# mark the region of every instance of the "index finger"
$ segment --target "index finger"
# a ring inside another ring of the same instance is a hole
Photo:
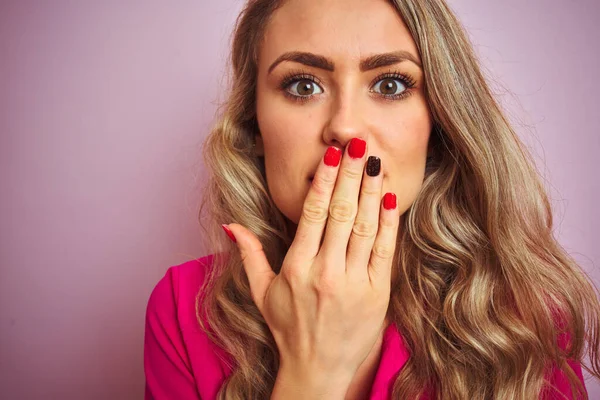
[[[329,206],[337,178],[342,151],[338,148],[334,146],[330,146],[327,150],[318,167],[307,195],[304,202],[300,219],[296,231],[295,237],[288,251],[289,254],[299,255],[305,258],[313,258],[318,254],[322,237],[328,217]]]

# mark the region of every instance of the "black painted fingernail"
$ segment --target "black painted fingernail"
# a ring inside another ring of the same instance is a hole
[[[380,158],[375,156],[369,156],[367,162],[367,174],[372,177],[377,176],[380,172],[380,167],[381,165]]]

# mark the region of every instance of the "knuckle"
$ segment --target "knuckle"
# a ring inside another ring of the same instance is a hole
[[[263,251],[263,248],[261,244],[259,244],[258,248],[242,248],[240,251],[240,255],[242,262],[245,262],[248,258],[256,253],[259,254]]]
[[[319,294],[333,295],[339,291],[339,285],[340,287],[339,279],[335,277],[328,273],[321,273],[318,277],[315,283],[315,288]]]
[[[361,196],[371,196],[380,195],[380,188],[377,188],[369,187],[369,185],[361,187],[361,193],[360,191]]]
[[[323,223],[327,218],[327,207],[324,201],[316,199],[311,200],[307,200],[304,204],[302,212],[304,218],[307,222],[315,224]]]
[[[385,228],[395,228],[396,226],[396,221],[393,219],[395,218],[383,217],[385,218],[381,218],[379,222],[379,225]]]
[[[353,234],[358,237],[367,239],[371,239],[375,237],[377,232],[377,227],[373,224],[366,221],[355,221],[352,231]]]
[[[291,287],[295,287],[301,284],[303,279],[303,277],[300,269],[298,268],[293,267],[283,268],[282,273],[286,280],[287,280]]]
[[[377,258],[385,260],[393,258],[394,252],[393,248],[387,245],[382,244],[378,244],[376,243],[373,247],[372,252]]]
[[[325,196],[329,192],[330,188],[334,185],[335,179],[331,177],[324,175],[317,175],[313,178],[312,185],[313,189],[317,194],[321,196]]]
[[[335,221],[345,223],[351,221],[354,217],[355,212],[355,208],[353,204],[343,199],[336,199],[331,202],[329,209],[329,217]]]
[[[351,179],[358,180],[362,179],[363,173],[362,169],[360,171],[353,168],[343,168],[342,171],[343,176]]]

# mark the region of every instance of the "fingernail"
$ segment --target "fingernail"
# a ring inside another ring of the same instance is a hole
[[[224,224],[221,225],[223,229],[230,239],[235,243],[237,243],[237,241],[234,235],[230,229]]]
[[[367,164],[366,171],[369,176],[373,177],[377,176],[380,172],[380,158],[375,156],[369,156],[368,159]]]
[[[396,195],[393,193],[389,193],[389,192],[384,195],[383,204],[383,205],[386,210],[390,210],[395,209],[397,205],[396,202]]]
[[[359,138],[352,138],[349,144],[348,152],[349,154],[352,158],[361,158],[364,156],[366,148],[366,142],[363,140]]]
[[[336,167],[339,163],[342,154],[341,150],[333,146],[330,146],[327,150],[324,156],[324,163],[328,166]]]

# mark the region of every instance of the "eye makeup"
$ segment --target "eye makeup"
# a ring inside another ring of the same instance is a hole
[[[306,95],[296,95],[289,92],[289,87],[297,82],[306,81],[316,84],[321,87],[323,84],[319,78],[301,69],[299,70],[293,70],[285,74],[278,86],[285,96],[295,101],[305,103],[321,93]],[[371,81],[371,87],[377,83],[386,79],[400,81],[405,88],[405,90],[398,94],[385,94],[374,92],[371,88],[369,91],[378,97],[388,101],[396,101],[404,99],[413,93],[412,89],[416,86],[417,82],[411,75],[391,70],[387,72],[379,75],[375,79]],[[323,93],[326,90],[322,89]]]

